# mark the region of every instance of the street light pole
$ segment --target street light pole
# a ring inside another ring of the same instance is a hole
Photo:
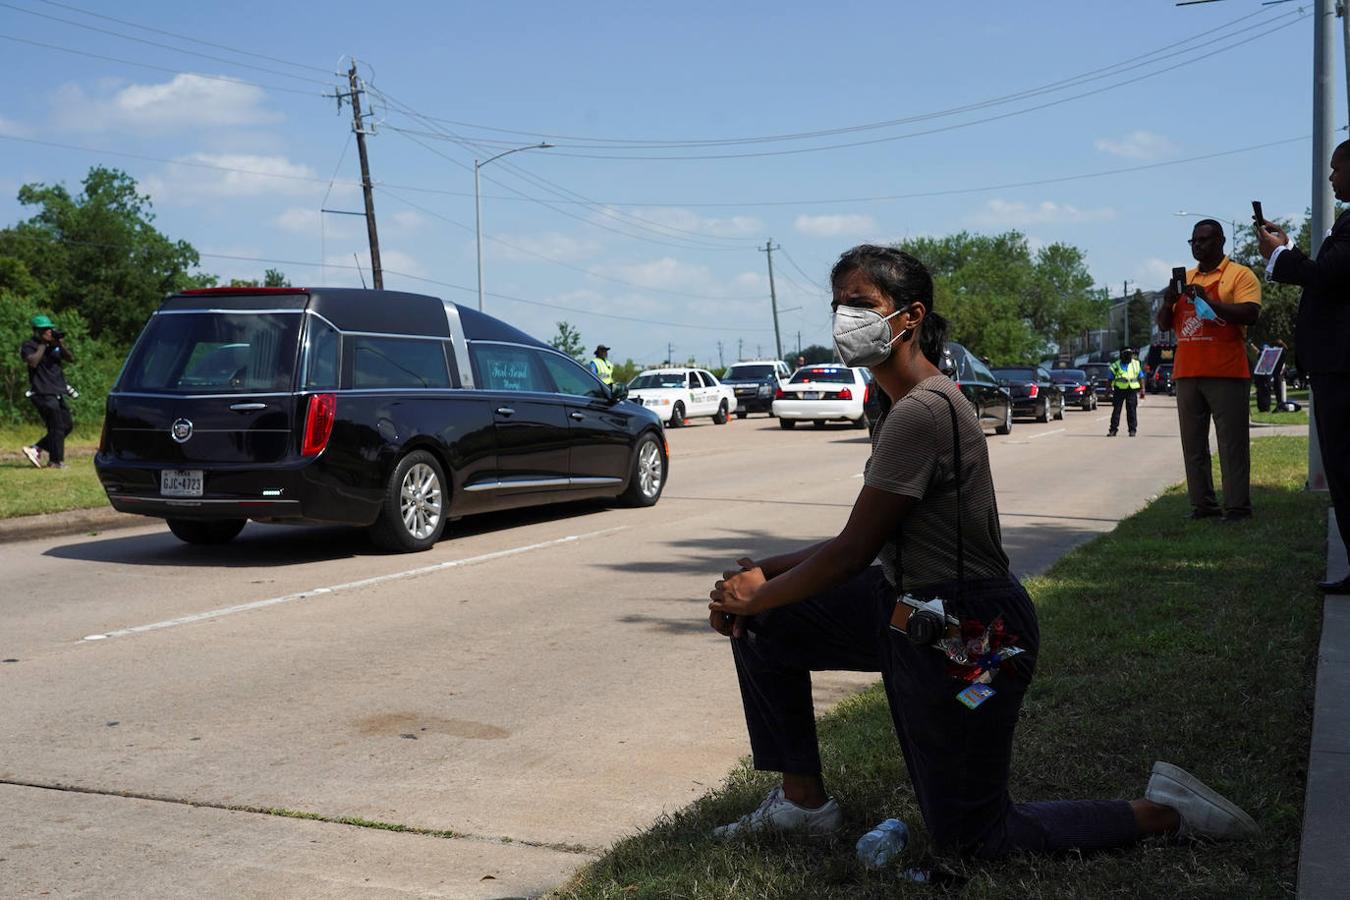
[[[484,166],[494,161],[510,154],[532,149],[547,149],[554,146],[545,142],[510,149],[482,161],[474,160],[475,222],[477,265],[477,278],[478,308],[479,312],[483,311],[484,290],[483,271],[481,216],[481,198],[479,170]]]
[[[1174,216],[1216,219],[1216,221],[1227,221],[1230,225],[1232,232],[1231,236],[1233,243],[1229,250],[1236,250],[1237,234],[1237,225],[1235,219],[1225,219],[1221,217],[1190,211],[1180,210],[1173,213]]]

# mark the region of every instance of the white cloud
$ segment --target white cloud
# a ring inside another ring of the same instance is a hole
[[[593,220],[611,227],[620,226],[634,227],[633,219],[641,220],[637,225],[644,227],[655,227],[673,237],[679,237],[682,232],[718,237],[753,237],[763,232],[764,227],[762,221],[752,216],[734,216],[727,218],[704,217],[689,209],[673,207],[633,208],[606,207],[592,216]]]
[[[500,240],[485,239],[485,251],[492,259],[516,262],[540,262],[539,257],[561,262],[573,262],[593,257],[603,248],[598,241],[580,238],[556,232],[535,235],[499,235]]]
[[[1116,215],[1115,209],[1106,207],[1084,211],[1071,205],[1045,201],[1038,204],[1029,204],[996,199],[988,202],[984,209],[966,218],[972,223],[992,227],[1022,227],[1033,225],[1099,222],[1113,220]]]
[[[170,81],[158,84],[100,85],[92,95],[79,85],[69,84],[57,90],[52,111],[53,124],[59,129],[73,131],[120,131],[160,133],[187,129],[220,128],[274,124],[283,120],[280,113],[264,108],[265,92],[261,87],[231,80],[220,80],[186,73],[177,75]]]
[[[1187,266],[1186,261],[1169,261],[1154,257],[1143,260],[1135,267],[1133,280],[1141,290],[1161,290],[1171,278],[1171,269],[1176,266]]]
[[[1119,138],[1100,138],[1095,141],[1095,146],[1098,150],[1112,155],[1141,160],[1154,160],[1174,155],[1179,148],[1165,136],[1144,130],[1135,130]]]
[[[422,230],[430,224],[430,219],[421,213],[414,210],[400,210],[385,217],[381,216],[378,221],[382,224],[386,221],[390,224],[390,230],[405,232]]]
[[[643,288],[658,288],[666,290],[676,290],[707,291],[713,280],[707,266],[683,263],[671,257],[663,258],[641,263],[592,268],[593,272],[622,280]]]
[[[315,172],[307,165],[292,162],[281,156],[194,153],[177,158],[184,165],[174,165],[145,179],[144,186],[157,202],[176,202],[184,204],[207,198],[231,198],[267,195],[303,195],[316,193],[316,183],[305,179],[315,179]]]
[[[794,221],[794,227],[799,233],[815,237],[835,237],[864,234],[873,231],[877,226],[871,216],[863,214],[840,214],[810,215],[800,214]]]
[[[0,116],[0,136],[17,137],[30,137],[33,133],[32,129],[20,122]]]

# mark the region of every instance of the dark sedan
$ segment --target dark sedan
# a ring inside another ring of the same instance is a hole
[[[1097,408],[1098,400],[1093,379],[1083,369],[1057,369],[1051,371],[1051,378],[1060,389],[1066,404],[1075,406],[1084,411],[1091,411]]]
[[[946,353],[941,367],[953,380],[976,409],[982,426],[992,426],[997,434],[1008,435],[1012,429],[1013,407],[1009,392],[999,384],[993,373],[981,360],[960,344],[950,341],[946,346]]]
[[[656,504],[666,480],[669,454],[658,415],[626,400],[626,386],[606,387],[571,358],[497,319],[438,298],[398,292],[345,289],[233,288],[189,291],[168,298],[146,325],[110,394],[95,467],[114,509],[165,519],[173,534],[190,543],[222,543],[236,536],[248,520],[285,523],[336,523],[367,527],[376,544],[398,551],[424,550],[435,544],[449,520],[474,513],[585,498],[610,497],[638,507]]]
[[[1109,363],[1092,362],[1084,364],[1080,367],[1092,381],[1095,394],[1099,403],[1104,402],[1110,404],[1112,397],[1112,378]]]
[[[1040,422],[1047,422],[1052,418],[1063,419],[1065,402],[1063,393],[1051,377],[1049,371],[1040,366],[1022,366],[1006,366],[993,369],[993,373],[999,384],[1007,389],[1012,399],[1014,414],[1031,417]]]
[[[1170,395],[1174,393],[1174,384],[1172,375],[1173,367],[1169,362],[1157,366],[1145,382],[1146,391],[1150,393],[1165,393]]]

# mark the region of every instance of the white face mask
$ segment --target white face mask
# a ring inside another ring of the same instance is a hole
[[[902,309],[884,317],[872,310],[855,307],[840,306],[835,309],[833,320],[833,336],[837,352],[845,365],[869,367],[877,365],[886,360],[891,354],[895,341],[903,339],[909,332],[908,328],[893,337],[888,321],[901,313]]]

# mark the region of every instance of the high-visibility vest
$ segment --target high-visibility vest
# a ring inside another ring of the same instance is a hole
[[[1113,378],[1113,387],[1120,389],[1127,389],[1138,390],[1140,386],[1141,369],[1139,361],[1135,359],[1123,368],[1119,360],[1111,363],[1110,368]]]
[[[613,366],[607,359],[603,359],[597,356],[591,360],[591,366],[597,376],[602,383],[608,386],[613,385]]]

